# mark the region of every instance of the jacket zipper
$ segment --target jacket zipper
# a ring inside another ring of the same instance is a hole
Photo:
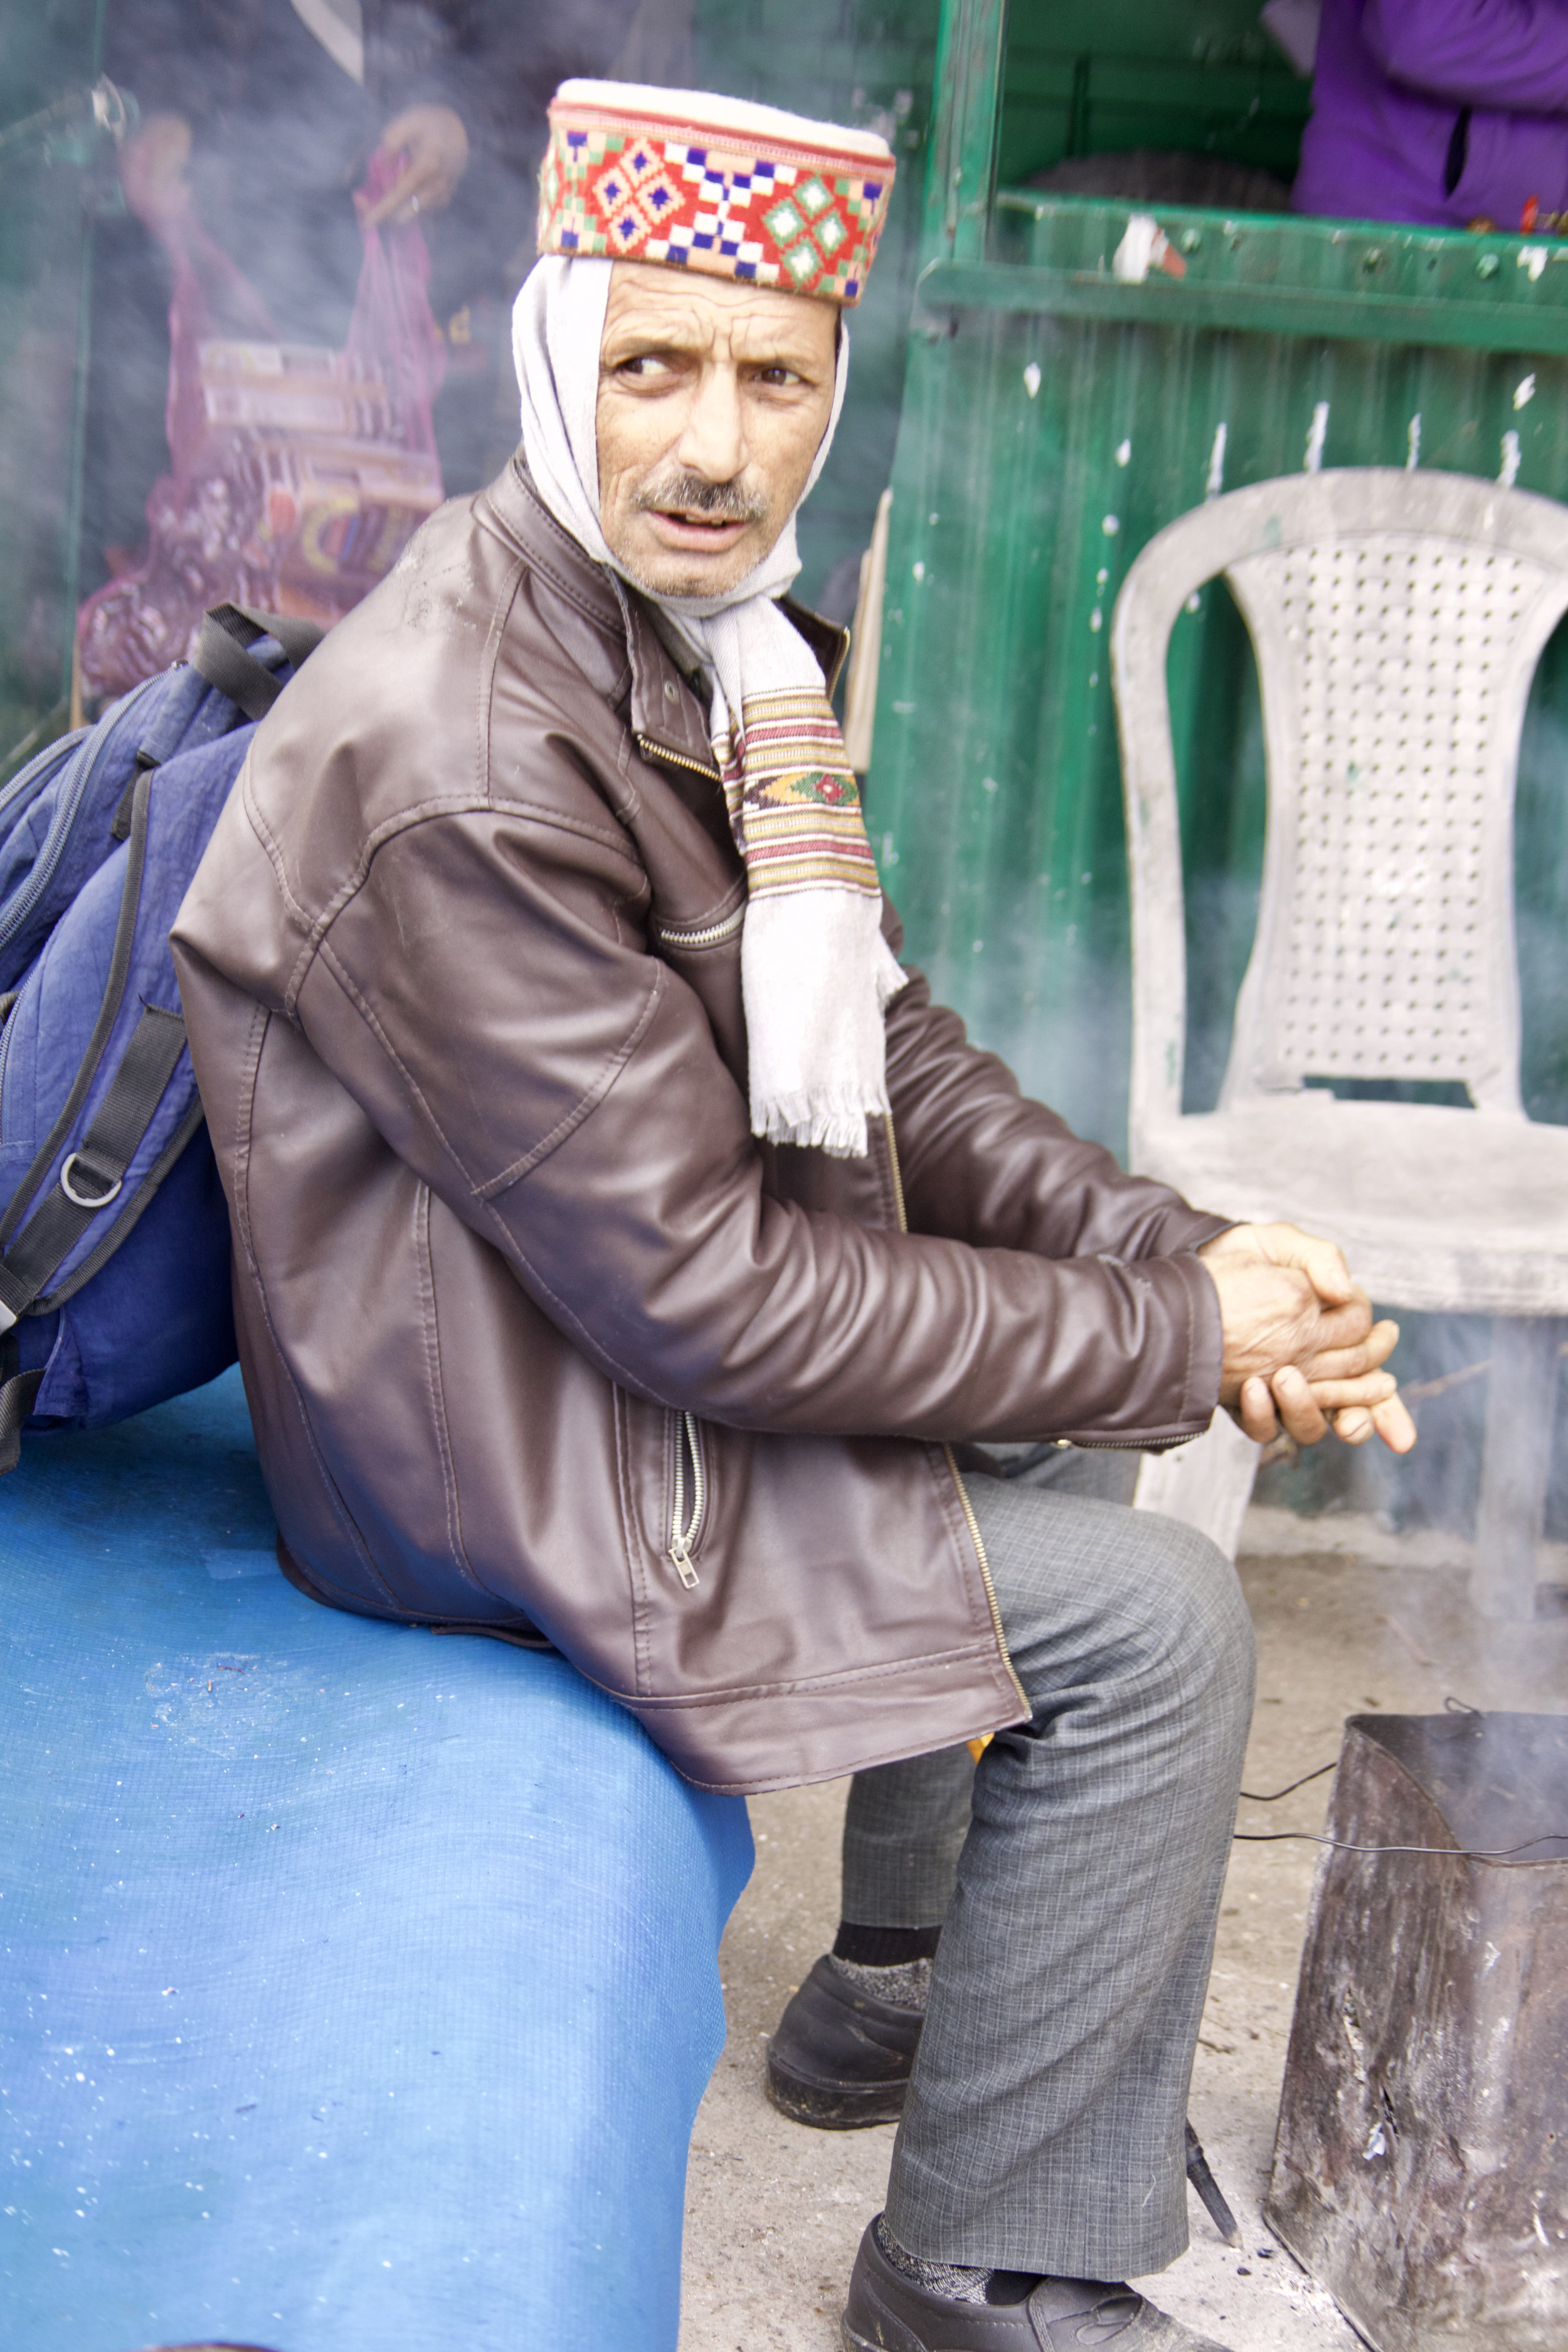
[[[951,1445],[944,1443],[943,1450],[959,1497],[978,1559],[997,1644],[1018,1699],[1022,1715],[1031,1715],[1033,1710],[1014,1667],[1008,1652],[985,1549],[973,1509]]]
[[[1012,1663],[1006,1643],[983,1538],[951,1444],[944,1443],[942,1448],[963,1512],[979,1564],[992,1621],[994,1637],[1025,1717],[1033,1711]],[[908,1233],[907,1213],[892,1116],[886,1112],[884,1121],[900,1233]]]
[[[1145,1438],[1119,1439],[1115,1438],[1076,1438],[1068,1442],[1076,1450],[1127,1450],[1153,1454],[1173,1450],[1195,1442],[1195,1438],[1173,1438],[1159,1440]]]
[[[691,1412],[681,1412],[677,1432],[669,1556],[686,1590],[695,1589],[700,1581],[690,1556],[701,1532],[707,1501],[698,1423]],[[690,1458],[692,1490],[690,1516],[686,1513],[686,1460],[689,1453]]]
[[[655,923],[654,929],[661,944],[679,950],[699,949],[722,942],[742,929],[746,909],[744,903],[715,925],[698,928],[675,928]],[[643,755],[656,761],[666,761],[712,782],[720,781],[720,772],[715,765],[696,760],[639,732],[633,737]]]
[[[635,733],[634,739],[641,754],[655,761],[664,761],[685,769],[711,782],[720,782],[720,772],[715,764],[696,760],[642,733]]]
[[[659,944],[679,950],[701,949],[720,943],[740,932],[745,919],[747,906],[743,903],[721,920],[709,926],[697,928],[675,928],[655,922],[653,927]]]
[[[909,1232],[906,1205],[893,1122],[890,1113],[884,1113],[884,1125],[889,1153],[898,1228],[902,1234]]]

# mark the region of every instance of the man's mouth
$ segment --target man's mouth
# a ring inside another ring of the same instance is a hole
[[[739,544],[752,527],[752,518],[719,516],[685,508],[658,506],[646,509],[658,538],[670,551],[685,554],[728,552]]]
[[[732,533],[745,527],[749,518],[734,518],[707,514],[682,508],[660,508],[656,510],[664,521],[681,528],[715,536]]]
[[[659,481],[648,482],[635,499],[668,549],[683,552],[721,552],[733,548],[753,526],[766,518],[766,501],[735,483],[710,483],[678,468]]]

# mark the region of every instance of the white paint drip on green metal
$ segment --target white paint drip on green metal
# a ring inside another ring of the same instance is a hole
[[[1310,474],[1321,471],[1330,412],[1330,403],[1321,400],[1315,404],[1306,446],[1303,469]]]

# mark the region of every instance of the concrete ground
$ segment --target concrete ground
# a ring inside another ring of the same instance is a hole
[[[729,2040],[694,2129],[689,2167],[680,2352],[837,2352],[842,2296],[862,2228],[882,2202],[894,2128],[819,2133],[785,2121],[765,2103],[761,2084],[766,2040],[788,1995],[831,1939],[837,1915],[838,1845],[846,1782],[752,1801],[758,1864],[721,1948]],[[1481,1626],[1465,1606],[1466,1548],[1450,1538],[1390,1536],[1367,1517],[1302,1518],[1255,1507],[1248,1518],[1240,1567],[1260,1640],[1259,1693],[1245,1787],[1271,1791],[1336,1756],[1344,1717],[1360,1711],[1434,1712],[1450,1693],[1476,1706],[1561,1711],[1568,1658],[1568,1614],[1559,1614],[1568,1562],[1553,1549],[1542,1618],[1526,1626]],[[1194,2198],[1191,2249],[1174,2267],[1142,2285],[1168,2310],[1240,2352],[1352,2352],[1359,2341],[1329,2298],[1275,2242],[1260,2219],[1307,1906],[1319,1848],[1294,1843],[1237,1846],[1223,1907],[1206,2020],[1196,2055],[1190,2113],[1244,2234],[1239,2253],[1224,2245]],[[1326,1780],[1272,1807],[1243,1806],[1241,1828],[1321,1830]]]

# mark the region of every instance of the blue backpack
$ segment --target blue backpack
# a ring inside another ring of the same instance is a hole
[[[322,634],[313,624],[222,605],[206,616],[195,656],[136,687],[95,724],[50,744],[0,791],[0,1473],[17,1465],[21,1429],[107,1425],[213,1378],[235,1360],[228,1217],[187,1051],[168,934],[261,719]]]

